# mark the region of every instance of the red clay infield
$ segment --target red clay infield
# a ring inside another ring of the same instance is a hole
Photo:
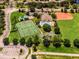
[[[57,20],[72,20],[73,18],[72,14],[68,13],[56,12],[55,15],[56,13]]]

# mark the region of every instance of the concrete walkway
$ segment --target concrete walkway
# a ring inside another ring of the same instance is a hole
[[[79,54],[75,54],[67,53],[62,53],[50,52],[35,52],[31,54],[36,55],[47,55],[58,56],[66,56],[75,57],[79,57]]]
[[[25,59],[26,55],[27,57],[28,52],[28,48],[27,48],[24,46],[5,46],[2,51],[1,53],[0,51],[0,59],[10,59],[14,58],[19,59]],[[24,51],[22,55],[19,55],[19,51],[20,49],[24,49],[22,50]],[[18,50],[18,51],[17,52],[17,50]],[[17,53],[17,54],[16,55],[16,53]]]
[[[5,10],[4,8],[5,16],[5,22],[6,26],[5,24],[5,29],[2,35],[1,37],[0,35],[0,47],[3,47],[4,46],[3,41],[3,39],[9,36],[11,27],[10,21],[10,17],[11,13],[18,10],[19,9],[11,8],[6,8]]]

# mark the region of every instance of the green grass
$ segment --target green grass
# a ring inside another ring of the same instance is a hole
[[[11,19],[10,17],[11,21],[11,30],[14,30],[14,28],[17,22],[18,23],[19,22],[18,18],[19,20],[19,17],[26,15],[24,13],[20,12],[13,12],[11,15]]]
[[[38,47],[39,51],[48,52],[55,52],[68,53],[77,53],[78,54],[79,53],[79,49],[74,47],[67,48],[63,46],[59,47],[61,48],[56,48],[52,45],[54,44],[52,44],[47,48],[42,45],[44,44],[40,44]]]
[[[70,40],[71,42],[73,42],[74,39],[78,38],[79,40],[79,14],[77,13],[73,14],[73,16],[74,18],[72,20],[68,21],[58,21],[58,24],[60,28],[62,34],[62,38],[65,39],[66,38]],[[57,48],[53,47],[53,44],[50,44],[52,45],[48,48],[45,48],[42,43],[38,48],[40,51],[54,52],[59,52],[72,53],[79,53],[79,49],[74,47],[73,44],[74,43],[72,43],[72,47],[68,48],[67,48],[63,46],[59,48]]]
[[[16,31],[14,31],[14,30],[16,23],[20,22],[19,21],[18,18],[25,15],[24,14],[24,13],[19,12],[21,13],[18,12],[13,12],[11,15],[10,20],[11,18],[11,31],[9,37],[9,39],[11,43],[14,38],[19,39],[20,39],[20,36],[18,32]],[[12,31],[13,31],[13,32],[12,33]]]
[[[11,32],[9,36],[9,39],[11,43],[12,41],[12,40],[16,38],[16,39],[20,39],[21,38],[18,32]]]
[[[42,56],[38,56],[38,58],[36,59],[79,59],[79,57],[73,57],[61,56],[48,56],[44,55]]]
[[[77,38],[79,38],[79,32],[78,34],[79,30],[79,14],[77,13],[72,15],[74,16],[72,17],[74,17],[72,20],[68,21],[58,21],[58,24],[60,28],[62,35],[63,40],[65,38],[71,39],[70,40],[72,41]]]
[[[21,37],[32,36],[38,34],[39,34],[39,30],[35,24],[30,20],[29,21],[25,21],[17,23],[16,26],[18,28],[18,32],[19,32]]]

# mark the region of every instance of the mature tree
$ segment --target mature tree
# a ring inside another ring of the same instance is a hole
[[[16,45],[18,44],[18,39],[14,38],[16,39],[13,39],[13,44]]]
[[[36,7],[39,9],[41,9],[43,7],[43,3],[40,2],[39,4],[38,2]]]
[[[64,39],[64,46],[66,47],[70,47],[71,45],[70,40],[68,39]]]
[[[48,24],[44,24],[43,27],[44,31],[49,32],[51,31],[51,26]]]
[[[74,13],[74,9],[71,9],[70,12],[73,13]]]
[[[21,38],[20,40],[20,44],[23,45],[25,45],[25,38]]]
[[[71,3],[75,0],[65,0],[70,4],[68,5],[73,4]]]
[[[34,13],[33,16],[36,17],[38,16],[38,13]]]
[[[47,6],[50,8],[54,7],[55,3],[54,2],[50,2],[46,4],[48,5]]]
[[[31,58],[33,59],[37,59],[36,55],[32,55]]]
[[[51,15],[53,19],[56,19],[56,14],[52,13]]]
[[[75,10],[76,14],[78,11],[76,8]]]
[[[61,8],[61,12],[64,12],[63,8],[62,10]]]
[[[34,52],[38,51],[37,50],[36,46],[33,46],[33,47]]]
[[[4,45],[9,45],[9,38],[5,38],[3,41]]]
[[[62,34],[60,32],[60,28],[59,27],[55,27],[54,30],[55,34]]]
[[[79,48],[79,39],[75,39],[74,42],[73,42],[75,47]]]
[[[53,46],[57,48],[60,47],[61,47],[61,42],[62,42],[60,38],[56,36],[55,36],[53,40]]]
[[[32,7],[36,7],[37,5],[37,3],[33,2],[29,3],[29,6]]]
[[[77,9],[78,7],[75,3],[73,6],[73,9]]]
[[[67,9],[65,7],[64,9],[64,13],[67,13]]]
[[[40,44],[39,40],[39,36],[37,35],[35,35],[34,38],[33,42],[35,46],[38,46]]]
[[[29,16],[31,14],[29,12],[25,12],[27,13],[25,14]]]
[[[31,7],[30,10],[30,12],[35,12],[35,8]]]
[[[33,43],[32,38],[28,38],[30,39],[27,39],[26,44],[27,47],[31,47]]]
[[[43,43],[45,47],[49,47],[50,45],[50,40],[46,39],[45,40],[44,38]]]

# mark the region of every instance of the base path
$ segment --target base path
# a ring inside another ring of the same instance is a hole
[[[67,13],[58,12],[54,13],[56,14],[57,20],[72,20],[73,18],[72,14],[71,13]]]

